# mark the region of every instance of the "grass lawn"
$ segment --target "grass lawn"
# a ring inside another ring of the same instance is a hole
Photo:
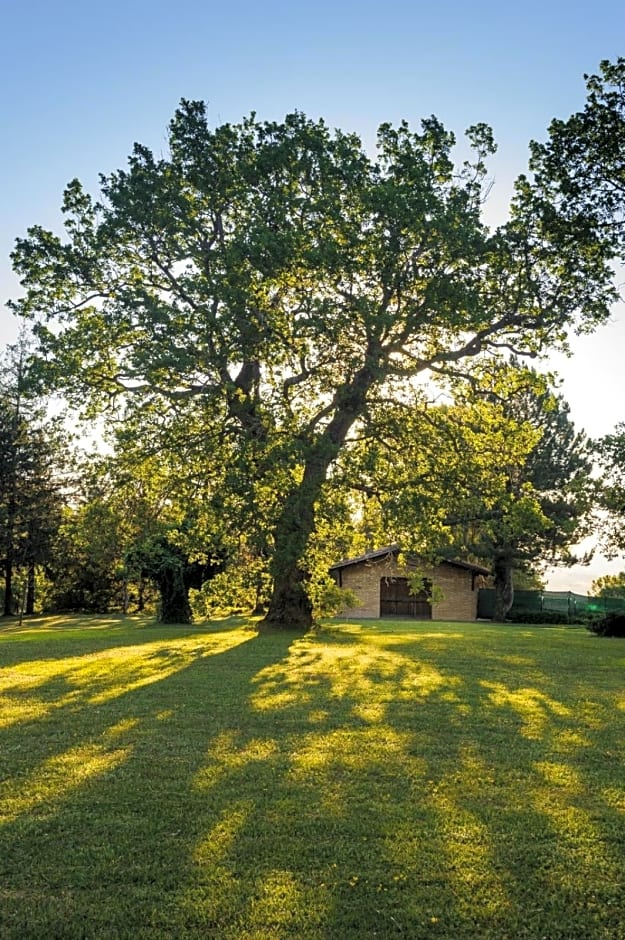
[[[45,618],[0,626],[0,938],[17,938],[302,938],[511,938],[625,938],[625,641],[598,639],[583,629],[428,623],[332,623],[315,636],[256,636],[241,619],[184,628],[157,626],[145,619],[113,617]]]

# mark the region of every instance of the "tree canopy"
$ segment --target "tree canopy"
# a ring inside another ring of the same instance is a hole
[[[601,230],[604,237],[611,241],[621,258],[625,256],[625,58],[619,56],[614,63],[604,59],[600,64],[599,74],[585,76],[588,94],[584,109],[564,120],[556,119],[550,124],[548,140],[543,143],[532,142],[531,166],[540,184],[550,189],[559,202],[560,210],[570,218],[577,217],[587,219],[589,224]]]
[[[315,514],[336,458],[352,446],[354,431],[408,391],[419,378],[467,375],[473,362],[510,352],[534,356],[565,341],[568,329],[590,330],[606,318],[614,296],[609,265],[614,248],[591,217],[569,213],[544,180],[519,178],[507,223],[489,232],[481,218],[493,134],[485,124],[466,131],[473,157],[458,166],[453,161],[454,136],[434,117],[423,120],[420,132],[384,124],[379,129],[376,155],[368,155],[358,137],[295,113],[278,122],[261,122],[255,117],[210,129],[202,102],[183,101],[169,127],[169,154],[160,158],[137,143],[126,168],[101,177],[101,195],[93,200],[76,179],[66,188],[63,205],[66,233],[64,238],[36,226],[18,241],[12,258],[26,293],[12,307],[32,321],[39,344],[37,379],[61,389],[79,404],[116,413],[137,426],[192,428],[205,454],[207,483],[204,496],[240,522],[246,514],[268,559],[273,587],[265,625],[300,628],[312,622],[306,554],[315,526]]]
[[[625,599],[625,572],[622,571],[616,574],[602,576],[593,581],[590,593],[594,596],[606,598],[621,598]]]

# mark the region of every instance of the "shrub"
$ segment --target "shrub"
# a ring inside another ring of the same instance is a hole
[[[565,612],[550,610],[544,610],[540,611],[534,610],[525,610],[519,609],[509,613],[508,618],[511,622],[517,623],[536,624],[556,624],[560,625],[569,623],[569,615]]]
[[[216,574],[202,585],[200,590],[189,590],[189,597],[194,617],[199,620],[209,619],[213,617],[251,611],[254,607],[255,599],[254,587],[246,582],[245,572],[233,565],[227,570]]]
[[[359,606],[360,602],[356,594],[350,589],[339,587],[331,578],[317,585],[313,597],[314,617],[330,617],[338,615],[351,608]]]
[[[573,625],[578,625],[587,626],[597,618],[597,614],[590,611],[578,611],[569,618],[569,623]]]
[[[608,637],[625,637],[625,612],[621,611],[608,612],[609,613],[593,622],[588,624],[587,629],[599,636]]]

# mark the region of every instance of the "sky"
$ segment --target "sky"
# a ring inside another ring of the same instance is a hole
[[[584,73],[596,73],[600,61],[625,55],[625,7],[621,0],[527,0],[522,4],[484,0],[385,0],[318,0],[314,3],[280,0],[177,0],[110,0],[106,4],[85,0],[0,0],[0,344],[13,341],[19,327],[2,303],[20,292],[9,257],[14,242],[33,223],[59,231],[63,187],[76,176],[95,194],[99,175],[123,166],[135,140],[165,153],[167,124],[181,98],[206,100],[212,124],[237,121],[254,110],[261,119],[278,119],[294,109],[360,135],[366,147],[373,149],[378,124],[406,119],[413,125],[433,113],[460,137],[465,128],[481,120],[493,126],[499,150],[490,167],[494,184],[486,212],[491,225],[503,221],[515,177],[526,169],[529,139],[544,140],[550,120],[582,109],[585,99]],[[625,419],[625,402],[621,396],[625,338],[625,307],[618,303],[610,322],[592,336],[572,339],[572,357],[552,356],[548,365],[558,370],[574,422],[592,437],[603,436]],[[596,576],[625,568],[624,559],[608,562],[599,555],[590,567],[550,573],[549,588],[584,592]],[[625,283],[625,273],[619,269],[616,279]]]

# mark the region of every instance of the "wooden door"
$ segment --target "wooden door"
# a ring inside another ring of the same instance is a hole
[[[432,616],[432,609],[426,589],[416,595],[410,594],[408,580],[404,578],[382,578],[380,584],[380,617],[400,617],[424,620],[429,620]]]

